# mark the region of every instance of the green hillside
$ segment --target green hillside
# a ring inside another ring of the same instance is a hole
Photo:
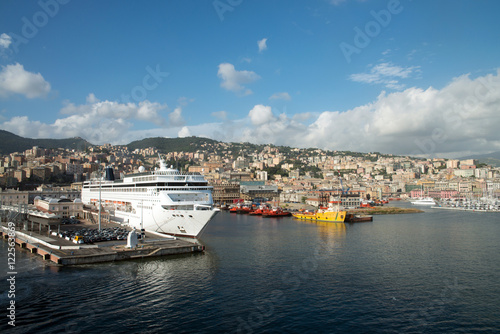
[[[483,163],[496,167],[500,167],[500,151],[496,151],[498,152],[487,153],[489,154],[476,155],[472,155],[465,157],[459,158],[460,160],[471,159],[475,159],[479,161],[479,163]]]
[[[150,147],[154,147],[163,153],[176,151],[177,152],[181,151],[186,152],[194,152],[202,148],[207,149],[206,145],[212,145],[218,143],[217,141],[211,139],[205,138],[196,137],[192,136],[193,137],[175,138],[170,138],[158,137],[148,138],[132,142],[125,146],[130,150],[141,149],[145,149]]]
[[[483,158],[479,159],[479,163],[483,163],[494,167],[500,167],[500,159],[498,159],[486,157],[487,158]]]
[[[78,137],[63,139],[34,139],[21,137],[4,130],[0,130],[0,154],[4,155],[16,152],[22,152],[35,146],[48,149],[58,148],[73,149],[83,150],[88,147],[93,145],[82,138]]]

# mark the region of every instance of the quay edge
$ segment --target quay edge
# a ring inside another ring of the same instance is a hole
[[[204,246],[199,244],[183,240],[168,238],[163,240],[159,239],[139,244],[137,248],[131,249],[126,248],[126,241],[107,246],[88,245],[62,246],[48,242],[44,236],[30,235],[20,231],[16,231],[14,236],[16,246],[27,250],[34,255],[38,255],[43,259],[58,265],[76,265],[120,261],[174,255],[196,253],[204,252]],[[2,240],[9,240],[8,228],[1,226],[0,233]]]

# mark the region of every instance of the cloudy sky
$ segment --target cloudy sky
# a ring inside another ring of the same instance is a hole
[[[47,0],[24,2],[10,0],[0,4],[0,128],[26,137],[37,138],[83,137],[93,143],[125,144],[133,140],[154,136],[175,137],[202,136],[224,141],[264,143],[301,147],[446,157],[500,151],[500,2],[493,0],[474,1],[466,0],[377,1],[373,0],[266,0],[100,1]]]

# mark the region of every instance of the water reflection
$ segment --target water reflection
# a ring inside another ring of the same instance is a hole
[[[320,240],[328,244],[337,242],[345,239],[347,230],[346,228],[346,224],[342,222],[323,222],[319,221],[315,222],[311,221],[296,220],[298,223],[313,226],[317,226],[317,230]]]

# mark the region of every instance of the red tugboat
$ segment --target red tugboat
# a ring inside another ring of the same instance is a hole
[[[247,206],[243,206],[236,212],[239,214],[247,214],[253,211],[252,208],[251,208]]]
[[[267,210],[266,212],[262,213],[262,216],[266,218],[282,217],[291,216],[291,213],[287,211],[285,211],[278,207],[271,210]]]
[[[266,205],[260,205],[259,208],[256,209],[249,213],[251,215],[261,215],[268,211],[269,211],[269,207]]]
[[[244,205],[238,204],[230,209],[229,212],[232,213],[243,214],[247,214],[253,211],[251,207]]]

